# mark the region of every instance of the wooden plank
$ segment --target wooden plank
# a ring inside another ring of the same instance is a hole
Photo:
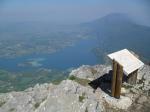
[[[121,90],[122,83],[123,73],[123,67],[119,64],[117,64],[117,71],[116,84],[115,93],[114,97],[116,98],[120,98]]]
[[[115,60],[113,60],[113,72],[112,76],[113,74],[112,78],[111,89],[111,94],[113,98],[115,94],[115,92],[116,81],[117,69],[117,62],[116,64]]]

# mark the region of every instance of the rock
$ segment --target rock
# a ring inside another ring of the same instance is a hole
[[[145,96],[140,96],[138,100],[137,99],[137,103],[142,104],[147,101],[147,97]]]
[[[93,80],[94,79],[98,78],[103,75],[107,73],[111,70],[111,66],[100,65],[96,65],[92,67],[93,66],[86,65],[81,66],[80,68],[73,70],[72,71],[70,74],[70,76],[73,75],[80,78],[85,79]]]
[[[34,88],[30,88],[24,91],[20,92],[12,92],[5,94],[1,94],[2,97],[6,97],[7,98],[4,98],[8,100],[5,100],[5,104],[0,108],[0,112],[8,112],[12,110],[12,111],[19,112],[34,112],[35,108],[39,106],[37,105],[42,102],[47,98],[49,91],[52,86],[50,83],[50,85],[48,84],[39,85],[37,84]],[[2,98],[0,96],[0,102]]]
[[[138,85],[140,85],[141,83],[142,86],[138,88],[142,88],[141,89],[148,92],[149,90],[150,92],[150,66],[146,65],[144,65],[144,67],[139,70],[138,73],[138,78],[137,76],[138,80]]]
[[[129,111],[136,112],[135,107],[139,105],[141,110],[144,108],[148,109],[150,104],[149,99],[150,99],[148,95],[144,95],[144,93],[149,91],[150,89],[150,67],[146,65],[141,69],[139,70],[138,79],[138,84],[137,84],[133,86],[127,85],[129,84],[125,85],[131,87],[122,87],[121,91],[121,95],[120,99],[116,99],[110,96],[109,91],[108,92],[104,91],[105,87],[110,86],[111,81],[109,78],[111,77],[109,73],[111,70],[111,66],[99,65],[92,66],[84,65],[79,68],[71,71],[70,76],[75,76],[84,79],[96,80],[96,85],[98,83],[97,89],[93,92],[94,90],[91,85],[87,85],[85,86],[81,85],[73,80],[71,80],[67,79],[62,81],[59,85],[47,84],[42,84],[40,85],[38,84],[32,88],[27,89],[24,91],[17,92],[13,92],[2,94],[1,92],[0,97],[0,112],[95,112],[116,111],[122,111],[127,112]],[[105,76],[110,76],[108,77],[104,77]],[[103,81],[101,78],[103,77]],[[103,86],[106,85],[108,86]]]
[[[102,104],[97,100],[96,95],[93,94],[93,89],[89,87],[85,87],[73,81],[69,80],[65,80],[60,83],[58,86],[50,84],[37,85],[33,88],[31,90],[31,88],[21,92],[13,92],[6,94],[1,95],[0,99],[2,100],[2,98],[6,101],[4,105],[0,108],[0,112],[8,112],[11,110],[17,112],[76,112],[74,111],[81,112],[85,112],[86,110],[89,112],[100,112],[104,110],[104,108]],[[82,97],[81,102],[79,97]],[[5,96],[7,97],[2,97]]]
[[[129,97],[125,96],[121,96],[120,99],[116,99],[116,98],[110,96],[104,92],[100,90],[99,91],[101,92],[100,96],[101,98],[100,99],[104,102],[106,102],[109,106],[109,107],[121,109],[125,109],[125,110],[129,108],[130,107],[132,103],[132,99]]]
[[[129,90],[124,88],[123,86],[121,89],[121,93],[124,94],[125,94],[129,93]]]
[[[89,112],[101,112],[103,109],[102,105],[99,105],[99,104],[95,97],[93,97],[94,95],[91,88],[87,88],[82,86],[77,83],[70,80],[64,80],[61,84],[56,87],[53,91],[51,91],[47,99],[41,107],[36,110],[36,112],[85,112],[86,109]],[[82,103],[79,99],[79,96],[82,96],[84,94],[83,102]],[[93,95],[93,96],[91,95],[92,93]]]
[[[120,99],[117,99],[108,97],[106,98],[107,104],[108,102],[110,106],[119,108],[120,109],[127,109],[131,106],[132,102],[132,100],[128,97],[121,96]]]
[[[146,80],[150,82],[150,66],[149,65],[145,65],[140,69],[139,69],[138,73],[138,77],[137,77],[139,80]],[[144,79],[142,79],[142,78],[143,78]]]
[[[91,67],[87,65],[84,65],[79,68],[75,70],[72,70],[71,74],[70,72],[70,76],[73,75],[80,78],[84,79],[93,78],[93,74],[94,75],[91,70]]]

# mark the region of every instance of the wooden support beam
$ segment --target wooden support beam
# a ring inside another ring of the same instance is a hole
[[[121,90],[122,83],[123,73],[123,68],[118,62],[117,67],[117,73],[116,82],[115,93],[114,97],[116,98],[120,98]]]
[[[132,73],[128,75],[127,78],[127,83],[131,84],[132,86]]]
[[[112,75],[111,89],[111,94],[113,98],[115,94],[115,92],[116,81],[117,69],[117,62],[116,64],[115,60],[113,60],[113,75],[112,73],[113,77]]]
[[[134,71],[134,73],[133,84],[136,84],[137,80],[137,78],[138,70]]]
[[[114,60],[113,61],[113,74],[112,78],[111,93],[112,97],[119,98],[120,98],[121,90],[122,83],[123,73],[123,67],[118,63]]]
[[[137,74],[138,70],[136,70],[130,74],[129,75],[127,81],[127,82],[132,85],[136,84],[137,76]]]

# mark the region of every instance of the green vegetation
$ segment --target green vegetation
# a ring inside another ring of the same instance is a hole
[[[85,98],[85,93],[82,93],[81,97],[80,95],[79,98],[79,102],[83,102],[83,101]]]
[[[70,76],[69,79],[72,80],[73,80],[78,83],[84,86],[88,86],[88,85],[90,81],[91,80],[83,79],[79,78],[75,76]]]
[[[4,101],[0,101],[0,107],[1,107],[7,102]]]
[[[129,89],[133,87],[132,85],[128,84],[122,84],[122,87],[126,88],[124,89]]]
[[[12,108],[8,111],[13,112],[15,111],[15,108]]]
[[[41,105],[40,104],[38,101],[37,103],[35,103],[34,107],[37,108]]]
[[[60,84],[62,80],[55,80],[51,82],[55,85],[59,85]]]
[[[37,102],[33,105],[35,106],[33,107],[38,108],[39,107],[41,103],[45,101],[47,97],[46,97],[41,100],[43,101]]]
[[[51,82],[55,84],[58,84],[63,80],[69,76],[65,75],[69,73],[63,72],[65,71],[53,70],[49,71],[48,69],[43,69],[39,68],[34,71],[20,72],[16,73],[0,70],[0,93],[4,93],[12,91],[22,91],[30,87],[34,87],[37,84],[49,83]]]
[[[76,77],[72,75],[72,76],[69,77],[70,80],[75,80],[76,78]]]

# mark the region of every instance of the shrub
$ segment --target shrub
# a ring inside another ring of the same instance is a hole
[[[79,97],[79,102],[83,102],[83,101],[85,98],[85,93],[84,93],[80,96]]]
[[[75,76],[70,76],[69,79],[72,80],[73,80],[83,86],[88,86],[88,85],[90,82],[90,80],[86,79],[82,79]]]
[[[34,107],[37,108],[40,106],[40,103],[36,102],[38,103],[35,103]]]
[[[76,77],[72,75],[72,76],[69,77],[70,80],[75,80],[76,78]]]
[[[0,101],[0,107],[1,107],[7,102],[4,101]]]

